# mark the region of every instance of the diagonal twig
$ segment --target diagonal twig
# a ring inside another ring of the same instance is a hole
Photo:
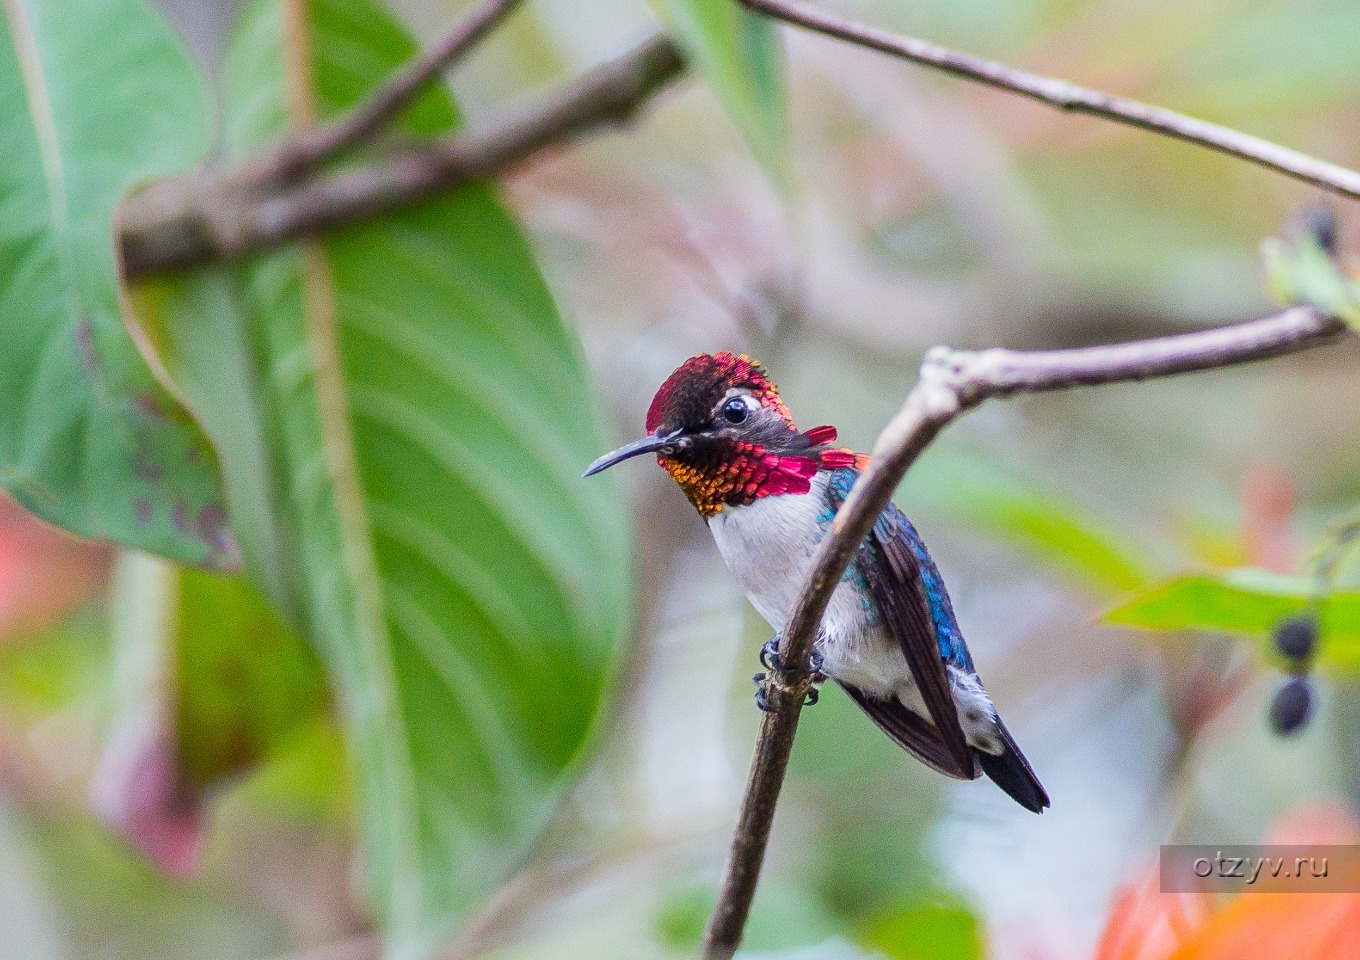
[[[1163,135],[1233,156],[1353,199],[1360,199],[1360,173],[1254,136],[1156,106],[1084,88],[1069,82],[1023,71],[911,37],[902,36],[832,14],[800,0],[736,0],[749,9],[800,27],[1019,95],[1067,112],[1088,114]]]
[[[413,60],[391,78],[389,82],[334,121],[281,146],[276,157],[277,175],[283,180],[295,179],[315,170],[365,140],[408,105],[429,84],[481,41],[519,4],[520,0],[484,0],[475,9],[459,22],[431,48]]]
[[[1236,365],[1292,353],[1335,340],[1346,329],[1343,322],[1302,305],[1256,321],[1206,331],[1115,345],[1048,351],[989,350],[970,352],[936,348],[926,355],[918,381],[900,410],[879,435],[870,464],[835,517],[814,556],[799,599],[784,630],[780,656],[783,672],[771,672],[767,693],[772,710],[764,714],[718,902],[705,933],[704,956],[710,960],[728,960],[739,945],[758,880],[775,808],[784,778],[805,694],[810,688],[808,661],[823,613],[848,564],[911,465],[948,424],[987,399],[1095,385],[1135,381]]]
[[[206,171],[160,181],[126,198],[118,213],[117,225],[124,276],[132,278],[214,262],[233,261],[327,229],[353,224],[447,191],[474,180],[493,177],[547,147],[630,118],[657,92],[681,74],[685,63],[671,40],[658,34],[623,55],[592,68],[548,99],[481,131],[458,134],[441,141],[410,145],[360,166],[281,185],[249,163],[228,172]]]

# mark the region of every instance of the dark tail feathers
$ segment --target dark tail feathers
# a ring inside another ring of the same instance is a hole
[[[1022,806],[1035,813],[1040,813],[1050,805],[1049,797],[1029,763],[1021,752],[1005,726],[997,717],[997,725],[1006,748],[1000,755],[993,755],[978,751],[974,751],[983,772],[1006,793]]]

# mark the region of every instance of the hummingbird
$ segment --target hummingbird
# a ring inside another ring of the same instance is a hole
[[[636,456],[654,454],[705,521],[726,564],[752,605],[777,632],[761,651],[761,664],[777,670],[779,641],[816,548],[870,458],[836,445],[837,429],[822,425],[800,432],[765,369],[750,357],[723,352],[689,358],[667,378],[654,396],[646,416],[646,435],[599,458],[584,473],[588,477]],[[1001,719],[976,670],[942,578],[919,533],[892,502],[883,511],[831,597],[812,654],[813,689],[807,702],[816,702],[818,688],[829,677],[896,743],[939,773],[972,781],[985,774],[1023,807],[1037,813],[1050,805],[1048,795]],[[757,704],[765,709],[763,685],[756,693]]]

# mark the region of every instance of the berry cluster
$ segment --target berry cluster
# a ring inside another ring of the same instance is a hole
[[[1312,662],[1319,634],[1318,620],[1315,612],[1309,611],[1284,618],[1275,627],[1273,638],[1276,649],[1289,665],[1289,674],[1278,687],[1272,700],[1269,713],[1271,726],[1280,736],[1289,736],[1301,730],[1311,717],[1314,697],[1310,676]]]

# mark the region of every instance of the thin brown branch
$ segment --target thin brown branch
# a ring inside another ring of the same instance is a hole
[[[1018,94],[1064,111],[1092,115],[1170,137],[1242,159],[1350,198],[1360,199],[1360,172],[1321,160],[1263,139],[1152,105],[1084,88],[1063,80],[1030,73],[917,39],[898,35],[835,15],[799,0],[737,0],[750,9],[797,26],[967,79]]]
[[[481,41],[519,4],[520,0],[484,0],[474,10],[461,20],[434,46],[409,63],[384,86],[336,120],[280,147],[276,160],[281,180],[295,179],[318,168],[364,141],[411,103],[422,90]]]
[[[786,770],[804,697],[809,688],[808,661],[824,611],[844,571],[910,466],[948,424],[986,399],[1086,386],[1136,381],[1234,365],[1284,355],[1332,341],[1345,330],[1344,324],[1309,307],[1296,307],[1263,319],[1213,330],[1123,344],[1064,350],[1027,352],[998,349],[968,352],[937,348],[927,354],[918,382],[878,439],[870,465],[855,485],[816,552],[798,601],[783,634],[780,654],[784,672],[773,672],[767,691],[773,709],[764,716],[717,906],[706,931],[703,955],[710,960],[725,960],[733,955],[740,941],[754,895],[776,805]]]
[[[651,96],[683,72],[684,63],[670,39],[657,35],[622,56],[594,67],[551,98],[485,130],[456,135],[446,140],[409,146],[354,168],[293,183],[277,184],[266,163],[248,163],[229,171],[208,171],[161,181],[127,198],[118,214],[118,227],[123,269],[129,278],[216,262],[236,260],[277,247],[291,239],[353,224],[452,190],[471,181],[493,177],[549,146],[578,137],[606,124],[626,122]]]

